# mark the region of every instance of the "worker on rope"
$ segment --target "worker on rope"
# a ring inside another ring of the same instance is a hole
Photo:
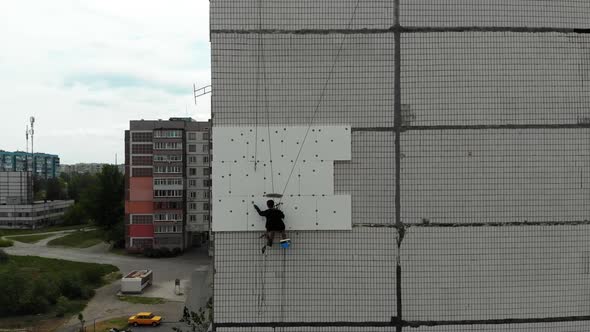
[[[276,232],[280,232],[281,238],[281,247],[288,248],[290,240],[286,238],[285,227],[283,220],[285,216],[282,211],[275,207],[275,204],[273,200],[268,200],[267,203],[268,210],[263,211],[253,202],[254,207],[260,216],[266,217],[266,225],[265,223],[266,233],[262,237],[266,237],[267,242],[262,248],[263,255],[268,247],[272,247],[274,237]]]

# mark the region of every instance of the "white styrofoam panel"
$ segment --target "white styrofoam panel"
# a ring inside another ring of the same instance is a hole
[[[265,167],[261,163],[257,165],[255,171],[253,162],[240,162],[231,164],[231,177],[232,181],[231,186],[231,196],[243,196],[262,195],[265,189]]]
[[[287,230],[312,230],[317,229],[316,221],[317,221],[317,197],[301,196],[297,197],[287,197],[283,199],[283,204],[281,209],[285,215],[285,224]]]
[[[215,152],[213,155],[213,161],[225,161],[241,159],[245,156],[248,157],[247,155],[248,151],[246,142],[249,140],[240,139],[244,133],[244,128],[240,127],[222,128],[213,127],[212,131],[213,141]]]
[[[280,208],[285,215],[284,221],[287,230],[348,230],[352,228],[350,208],[350,196],[346,195],[322,196],[318,197],[306,196],[288,196],[283,198]],[[265,218],[258,215],[251,203],[253,202],[258,205],[262,210],[266,209],[267,198],[263,196],[257,196],[253,198],[243,197],[213,197],[213,231],[265,231]]]
[[[351,215],[351,195],[337,195],[335,196],[323,196],[318,198],[317,205],[317,229],[328,230],[349,230],[352,228]]]
[[[286,158],[290,160],[296,160],[299,153],[299,160],[351,160],[351,143],[350,126],[314,126],[310,127],[304,126],[258,126],[256,127],[213,127],[213,143],[215,150],[213,157],[215,161],[253,160],[268,161],[272,158]]]
[[[213,198],[212,203],[212,230],[217,232],[224,231],[246,230],[247,229],[249,206],[247,198],[243,197],[218,196]]]
[[[251,219],[249,223],[245,221],[253,210],[251,204],[252,199],[260,202],[261,207],[265,207],[265,194],[278,193],[284,195],[282,208],[286,216],[287,229],[296,230],[306,230],[329,229],[339,230],[351,228],[350,197],[340,196],[325,200],[325,204],[317,204],[320,197],[331,197],[334,193],[334,160],[349,160],[351,156],[351,141],[350,128],[343,126],[277,126],[267,127],[216,127],[213,132],[213,136],[216,158],[213,163],[213,190],[214,204],[213,231],[225,231],[264,230],[264,220]],[[325,212],[321,223],[317,223],[318,205],[325,205],[331,212],[338,206],[338,213]],[[236,221],[238,210],[242,217],[243,221]],[[300,149],[307,134],[306,144]],[[268,147],[269,137],[272,144]],[[243,206],[246,201],[248,206]]]
[[[334,166],[332,161],[325,162],[307,162],[299,164],[297,178],[291,180],[296,180],[299,182],[300,192],[301,195],[334,195]]]
[[[286,230],[307,230],[316,229],[316,209],[317,199],[314,197],[304,197],[299,196],[295,197],[285,198],[280,208],[285,215],[284,223],[285,221]],[[259,216],[253,207],[251,207],[251,212],[247,230],[254,231],[265,231],[265,217]],[[269,199],[265,197],[257,197],[253,200],[262,210],[266,210],[266,201]]]
[[[212,164],[212,172],[211,176],[212,180],[212,196],[221,196],[229,194],[230,186],[229,181],[230,167],[229,163],[225,162],[217,162],[213,161]]]

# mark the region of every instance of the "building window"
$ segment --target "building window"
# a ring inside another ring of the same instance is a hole
[[[203,140],[209,140],[209,133],[203,133]]]
[[[189,156],[189,163],[197,163],[197,157],[195,156]]]
[[[154,197],[182,197],[183,191],[181,190],[154,190]]]
[[[196,140],[196,133],[192,132],[191,132],[189,133],[188,134],[188,139],[193,141]]]
[[[203,175],[206,176],[210,175],[211,174],[211,170],[208,166],[207,168],[203,168]]]
[[[132,154],[152,154],[153,152],[153,145],[151,144],[132,144],[132,146],[131,150]]]
[[[149,248],[153,247],[153,239],[143,239],[131,238],[131,246],[135,248]]]
[[[196,182],[197,184],[197,180],[189,180],[189,187],[195,187],[197,186]]]
[[[192,210],[196,210],[197,208],[197,204],[195,203],[189,203],[189,209]]]
[[[197,195],[196,191],[191,191],[189,194],[190,198],[195,199],[196,199]]]
[[[204,155],[203,160],[204,163],[208,163],[209,161],[209,156],[205,156]]]
[[[181,185],[184,183],[183,182],[182,178],[154,178],[154,185]]]
[[[158,142],[154,143],[154,149],[159,150],[181,150],[182,148],[182,143],[180,142]]]
[[[153,161],[164,162],[181,162],[182,160],[182,155],[154,155],[153,159],[155,160]]]
[[[154,172],[157,173],[181,173],[181,167],[179,166],[157,166],[154,168]]]
[[[155,210],[170,209],[181,209],[182,207],[180,202],[154,202],[153,206]]]
[[[189,144],[189,152],[193,153],[196,152],[196,144]]]
[[[131,224],[152,224],[153,219],[152,215],[131,215]]]
[[[202,150],[203,152],[207,152],[209,151],[209,147],[208,144],[204,144],[206,145],[203,145]]]
[[[189,175],[192,176],[196,176],[196,168],[189,168]]]
[[[132,164],[135,165],[152,165],[152,157],[150,156],[133,156],[132,159]]]
[[[208,211],[209,209],[209,203],[203,203],[203,210]]]
[[[203,215],[203,221],[209,221],[209,215]]]
[[[156,213],[158,214],[154,214],[154,221],[161,222],[171,222],[182,221],[182,217],[181,214],[175,213]]]
[[[195,215],[191,215],[190,214],[189,219],[191,222],[196,222],[197,220],[197,216]]]
[[[152,168],[141,168],[133,167],[131,176],[134,177],[151,177],[152,175]]]
[[[203,194],[204,198],[209,198],[210,196],[210,191],[204,191]]]
[[[211,180],[210,180],[206,179],[208,180],[203,180],[203,185],[206,187],[210,187],[211,185]]]
[[[154,137],[161,138],[178,138],[182,137],[182,132],[179,130],[158,130],[154,131]]]
[[[146,132],[148,133],[138,132],[133,132],[132,135],[132,141],[135,142],[151,142],[152,140],[152,133]]]

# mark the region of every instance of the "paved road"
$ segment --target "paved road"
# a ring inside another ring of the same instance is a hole
[[[210,287],[211,281],[210,267],[211,261],[205,248],[195,248],[178,257],[161,259],[153,259],[112,254],[107,251],[108,247],[104,244],[100,244],[91,248],[79,249],[46,246],[47,240],[34,244],[16,242],[13,247],[5,248],[6,252],[12,255],[28,255],[69,260],[74,261],[110,264],[117,266],[123,274],[136,269],[151,269],[154,274],[154,286],[147,289],[146,295],[166,298],[170,300],[163,304],[153,305],[132,304],[118,300],[116,295],[120,288],[120,280],[111,284],[98,289],[95,296],[88,304],[83,313],[87,322],[109,318],[130,315],[140,311],[151,311],[163,316],[166,322],[163,326],[154,328],[150,327],[141,328],[141,331],[170,331],[182,315],[185,304],[194,311],[204,305],[211,293]],[[175,296],[174,291],[174,279],[186,280],[182,283],[184,296]],[[75,331],[78,318],[74,317],[58,331]],[[67,232],[63,232],[51,238],[62,236]]]

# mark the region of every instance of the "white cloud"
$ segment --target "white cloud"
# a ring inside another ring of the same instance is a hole
[[[141,1],[133,0],[118,1],[110,0],[58,0],[52,1],[12,0],[0,4],[0,145],[0,149],[10,150],[25,149],[24,130],[29,115],[37,116],[35,150],[60,154],[63,163],[102,161],[112,161],[116,152],[123,159],[123,132],[131,119],[154,119],[188,115],[201,120],[207,119],[210,111],[210,100],[207,96],[199,98],[196,107],[192,95],[192,83],[200,86],[210,83],[208,0]]]

